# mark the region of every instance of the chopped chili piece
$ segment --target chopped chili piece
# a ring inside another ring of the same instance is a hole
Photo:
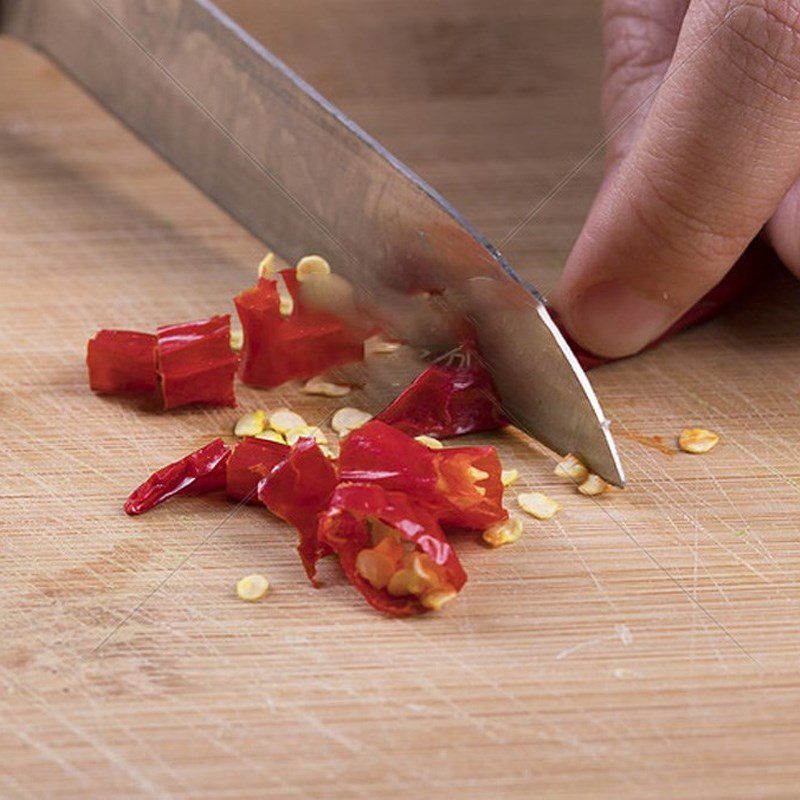
[[[436,488],[438,496],[433,506],[434,512],[442,525],[477,530],[482,530],[492,524],[507,519],[509,512],[502,506],[504,487],[502,481],[502,468],[496,449],[491,446],[473,446],[471,447],[449,448],[433,452],[433,460],[437,478]]]
[[[286,269],[280,273],[293,300],[293,312],[285,318],[280,311],[280,297],[276,279],[261,277],[256,286],[238,295],[234,300],[244,333],[240,374],[244,383],[259,387],[273,387],[294,379],[304,380],[320,374],[336,365],[361,360],[363,355],[363,341],[372,332],[356,330],[332,314],[303,306],[295,271]]]
[[[463,348],[449,364],[435,364],[429,367],[387,407],[376,417],[412,436],[429,435],[446,438],[474,432],[499,428],[509,424],[503,413],[490,375],[473,349]]]
[[[130,515],[137,515],[148,511],[171,497],[182,495],[201,495],[224,489],[226,485],[226,467],[231,450],[220,438],[179,460],[156,471],[129,496],[124,505],[125,512]]]
[[[229,498],[241,501],[258,502],[257,492],[258,484],[271,470],[288,457],[290,449],[287,445],[263,439],[248,437],[239,442],[233,449],[227,465],[226,493]]]
[[[209,405],[236,406],[233,383],[238,360],[230,347],[230,315],[219,315],[206,320],[163,326],[157,329],[157,355],[158,369],[165,410],[191,403],[204,403]]]
[[[503,489],[501,478],[502,468],[495,448],[489,446],[452,448],[432,450],[404,433],[378,420],[372,420],[352,432],[342,441],[339,460],[341,480],[378,484],[387,489],[404,492],[425,506],[442,525],[470,529],[481,530],[493,523],[507,518],[507,511],[502,507]]]
[[[112,394],[142,394],[154,392],[157,387],[156,359],[155,355],[156,337],[151,334],[120,330],[101,330],[89,340],[87,348],[87,361],[90,387],[94,392]]]
[[[337,484],[337,476],[335,467],[312,438],[301,438],[291,449],[284,461],[272,469],[259,485],[258,497],[271,512],[293,525],[299,532],[298,551],[309,579],[316,586],[316,564],[319,559],[330,553],[329,547],[319,542],[317,535],[317,516],[326,506]]]
[[[348,579],[374,608],[387,614],[405,616],[440,607],[443,600],[452,598],[466,583],[466,575],[453,549],[435,518],[404,493],[388,491],[374,484],[344,483],[337,487],[326,510],[319,516],[319,541],[336,552]]]

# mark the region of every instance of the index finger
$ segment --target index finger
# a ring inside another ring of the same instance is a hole
[[[722,278],[770,216],[800,170],[800,21],[788,2],[761,0],[731,9],[724,3],[695,2],[687,13],[671,70],[658,92],[650,112],[632,148],[603,189],[570,256],[554,300],[571,334],[580,344],[604,356],[624,356],[638,351],[659,335]]]

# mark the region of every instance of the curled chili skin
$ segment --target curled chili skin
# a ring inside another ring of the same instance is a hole
[[[344,572],[348,579],[374,609],[395,616],[405,616],[422,613],[427,610],[415,595],[396,597],[391,595],[384,589],[377,589],[358,572],[356,565],[358,554],[365,548],[372,546],[369,522],[378,521],[392,528],[405,540],[414,544],[415,548],[426,555],[443,570],[448,583],[459,592],[468,578],[453,549],[435,518],[402,492],[387,491],[379,485],[358,483],[342,483],[335,490],[326,509],[319,517],[318,539],[338,555]]]
[[[338,482],[337,470],[312,438],[302,438],[294,445],[286,458],[266,475],[259,485],[258,497],[271,512],[288,522],[298,530],[299,536],[298,552],[309,579],[314,586],[318,585],[316,579],[316,562],[330,553],[329,547],[319,542],[317,535],[317,517],[326,506]]]
[[[224,489],[226,485],[227,465],[231,450],[220,438],[179,460],[158,470],[131,493],[124,505],[125,512],[130,515],[142,514],[170,498],[179,495],[200,495]]]
[[[373,420],[348,434],[341,444],[339,463],[341,480],[377,484],[386,489],[403,492],[418,501],[446,527],[482,530],[495,522],[506,519],[508,514],[502,505],[503,491],[500,460],[494,447],[467,447],[432,450],[395,428],[377,420]]]
[[[227,464],[226,494],[231,499],[241,501],[258,502],[257,490],[259,482],[279,464],[288,457],[290,450],[289,446],[277,442],[247,437],[234,447]]]
[[[280,299],[276,279],[260,278],[256,286],[238,295],[234,302],[243,327],[244,339],[241,357],[240,376],[243,382],[253,386],[268,388],[296,379],[305,379],[315,376],[336,365],[362,360],[363,354],[363,340],[369,333],[356,330],[332,314],[304,307],[294,270],[284,270],[281,275],[294,301],[294,310],[289,317],[280,314]]]
[[[156,355],[155,357],[156,336],[145,333],[122,330],[101,330],[89,340],[87,347],[87,362],[90,388],[95,392],[107,394],[146,394],[154,392],[157,386]]]
[[[496,429],[509,424],[503,413],[491,377],[472,348],[465,346],[451,365],[432,365],[420,374],[391,404],[381,411],[377,418],[412,436],[425,434],[446,438],[474,432]]]
[[[230,315],[219,315],[206,320],[163,326],[157,329],[157,361],[164,408],[169,409],[192,403],[199,403],[221,406],[236,406],[233,381],[239,359],[230,349]]]

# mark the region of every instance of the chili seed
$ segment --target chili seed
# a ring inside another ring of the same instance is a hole
[[[552,518],[561,507],[555,500],[540,492],[521,493],[517,499],[520,506],[526,513],[540,520],[546,520]]]
[[[719,440],[719,436],[715,433],[702,428],[689,428],[683,430],[680,434],[678,441],[680,449],[687,453],[698,454],[702,454],[708,452],[718,444]]]
[[[266,595],[269,589],[269,582],[262,574],[252,574],[239,579],[236,584],[236,592],[238,597],[242,600],[249,602],[256,602]]]

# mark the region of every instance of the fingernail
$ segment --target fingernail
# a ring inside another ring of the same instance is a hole
[[[670,306],[644,297],[627,284],[613,280],[598,283],[575,295],[567,310],[566,317],[570,332],[577,342],[592,352],[611,358],[629,355],[638,352],[663,333],[673,320],[677,312]]]

